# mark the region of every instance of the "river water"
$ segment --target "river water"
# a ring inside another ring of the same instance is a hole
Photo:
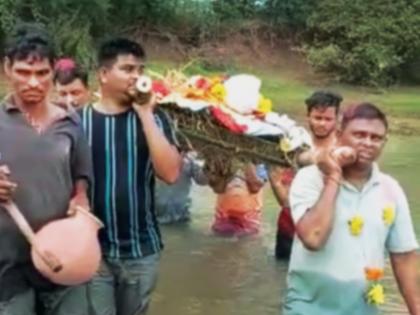
[[[276,261],[273,253],[278,206],[269,188],[265,188],[265,199],[262,229],[260,235],[244,238],[225,238],[214,235],[210,230],[216,197],[209,188],[194,186],[193,193],[192,223],[175,226],[164,226],[162,230],[166,247],[163,254],[158,285],[153,297],[150,315],[197,315],[280,315],[282,297],[285,290],[285,279],[287,271],[287,262]],[[418,238],[420,240],[420,200],[418,199],[420,187],[420,138],[391,136],[387,144],[380,163],[381,168],[398,179],[407,193]],[[408,314],[399,294],[389,266],[384,281],[387,294],[387,302],[383,309],[383,314],[391,315]]]

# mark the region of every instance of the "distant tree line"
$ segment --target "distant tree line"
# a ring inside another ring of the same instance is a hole
[[[317,70],[330,74],[332,78],[345,82],[372,85],[388,85],[407,78],[411,80],[420,78],[420,0],[217,0],[38,0],[0,0],[0,41],[4,44],[4,39],[16,23],[23,21],[44,23],[51,31],[60,54],[74,55],[85,65],[92,65],[92,50],[99,40],[116,34],[135,35],[145,31],[175,37],[184,45],[199,46],[206,42],[226,38],[236,32],[254,28],[260,36],[270,38],[288,38],[301,47],[310,64]]]

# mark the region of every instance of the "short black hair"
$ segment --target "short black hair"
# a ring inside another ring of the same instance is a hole
[[[340,104],[343,100],[342,96],[336,93],[330,91],[318,90],[320,91],[315,91],[310,97],[305,100],[305,104],[307,105],[307,111],[308,115],[314,108],[321,108],[334,107],[336,110],[336,114],[339,110]]]
[[[47,58],[52,66],[56,57],[53,43],[50,37],[42,25],[30,23],[18,24],[15,29],[11,33],[6,42],[5,56],[9,59],[11,63],[17,60],[25,60],[29,58],[38,59],[42,59]]]
[[[381,120],[387,130],[388,128],[388,122],[385,114],[375,105],[371,103],[367,102],[364,102],[347,107],[343,113],[341,124],[341,129],[345,129],[345,128],[352,120],[359,119],[363,119],[372,120],[376,119]]]
[[[88,73],[78,66],[73,67],[75,68],[65,69],[56,69],[54,73],[54,77],[53,78],[54,84],[58,83],[62,85],[66,85],[69,84],[75,80],[78,79],[82,82],[85,87],[88,87]]]
[[[136,57],[141,59],[145,59],[146,55],[144,50],[142,46],[138,43],[129,39],[125,38],[115,38],[103,42],[99,49],[97,58],[97,62],[99,67],[109,67],[113,65],[119,55],[132,55]]]

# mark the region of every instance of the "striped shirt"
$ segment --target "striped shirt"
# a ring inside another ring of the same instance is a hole
[[[144,257],[159,252],[163,247],[160,231],[156,220],[154,200],[154,188],[155,184],[154,171],[141,121],[134,110],[112,115],[98,112],[91,106],[86,106],[80,112],[86,136],[92,150],[94,177],[91,193],[92,206],[97,216],[105,223],[105,229],[101,230],[99,235],[104,255],[109,258],[120,259],[134,259]],[[162,111],[158,109],[155,114],[156,122],[171,143],[176,144],[175,136],[168,116]]]

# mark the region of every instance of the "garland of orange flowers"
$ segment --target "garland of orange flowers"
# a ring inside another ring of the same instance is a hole
[[[365,267],[364,271],[366,279],[369,283],[365,294],[365,298],[368,304],[375,305],[377,306],[385,303],[385,291],[383,286],[380,282],[384,274],[384,270],[381,268]],[[360,235],[363,231],[364,223],[363,217],[360,215],[356,215],[348,220],[348,226],[350,234],[356,237]],[[395,209],[393,205],[387,205],[383,208],[382,215],[382,219],[385,225],[390,226],[394,222],[395,218]]]

